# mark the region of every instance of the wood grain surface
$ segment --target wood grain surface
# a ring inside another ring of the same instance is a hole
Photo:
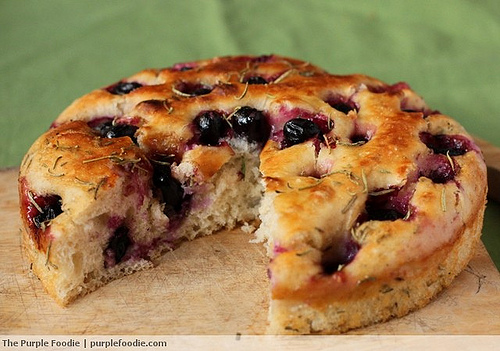
[[[268,300],[267,260],[262,245],[249,243],[252,237],[238,230],[220,233],[183,244],[179,249],[166,254],[155,268],[137,273],[113,282],[65,308],[58,307],[45,293],[38,279],[30,273],[29,265],[22,253],[19,231],[20,221],[18,213],[17,168],[0,172],[0,334],[68,334],[91,335],[97,334],[188,335],[257,335],[266,333]],[[351,334],[476,334],[500,334],[500,275],[481,244],[475,256],[463,273],[428,306],[403,318],[351,332]]]

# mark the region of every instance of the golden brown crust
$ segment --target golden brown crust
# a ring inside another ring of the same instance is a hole
[[[265,145],[252,146],[259,154],[264,195],[260,209],[262,224],[257,233],[259,239],[267,241],[270,263],[272,305],[270,315],[273,333],[339,332],[404,314],[425,304],[465,266],[479,237],[486,194],[486,170],[480,151],[463,128],[451,118],[429,109],[421,97],[403,83],[390,85],[365,75],[332,75],[313,65],[294,59],[271,55],[267,56],[223,57],[181,64],[158,70],[145,70],[121,81],[136,84],[135,88],[122,94],[113,92],[115,85],[91,92],[70,105],[28,152],[20,171],[20,188],[26,247],[33,261],[40,252],[48,257],[49,245],[57,245],[51,230],[35,228],[26,216],[29,190],[40,196],[54,194],[62,196],[63,212],[77,222],[82,218],[97,218],[113,210],[108,203],[99,210],[91,209],[88,204],[99,205],[109,193],[117,198],[141,191],[141,205],[154,208],[160,206],[149,188],[152,184],[152,161],[167,158],[184,188],[196,198],[200,186],[217,178],[227,164],[233,164],[241,146],[232,131],[231,118],[240,108],[248,106],[262,112],[270,128],[270,135]],[[205,111],[216,111],[226,119],[231,131],[218,145],[202,145],[193,121]],[[136,126],[137,145],[128,137],[104,139],[90,125],[103,117]],[[293,145],[284,137],[284,124],[297,117],[313,121],[321,130],[321,134]],[[55,277],[45,278],[41,268],[41,257],[35,271],[49,287]],[[240,175],[248,171],[243,157]],[[364,318],[362,309],[368,306],[373,309]],[[260,78],[260,84],[250,84],[249,78]],[[170,222],[159,215],[158,223]],[[100,241],[102,249],[109,237]],[[394,307],[396,298],[404,301]],[[351,313],[338,312],[351,307]],[[54,225],[64,220],[56,217]]]

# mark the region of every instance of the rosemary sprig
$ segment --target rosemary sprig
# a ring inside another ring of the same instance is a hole
[[[362,145],[366,143],[367,142],[362,140],[352,143],[353,142],[337,141],[338,146],[339,145],[346,146],[358,146]]]
[[[43,231],[45,231],[48,226],[50,226],[50,221],[46,221],[43,222],[38,225],[35,222],[35,226]],[[47,222],[47,224],[45,223]]]
[[[394,187],[389,189],[384,189],[379,191],[369,192],[368,195],[373,196],[379,196],[387,194],[395,191]]]
[[[41,213],[44,213],[43,209],[38,205],[34,199],[33,195],[30,190],[27,193],[29,202]]]
[[[193,95],[186,93],[183,92],[179,90],[173,85],[172,85],[171,89],[174,94],[184,97],[192,97]]]
[[[376,278],[372,276],[364,276],[366,277],[362,279],[357,281],[357,285],[360,285],[367,282],[372,282],[376,280]]]
[[[391,174],[391,171],[384,169],[379,169],[378,171],[381,173],[387,174]]]
[[[284,72],[277,78],[272,82],[270,83],[275,84],[276,84],[282,81],[290,75],[295,71],[295,68],[290,68],[290,69]]]
[[[325,180],[323,179],[316,179],[316,182],[313,184],[308,185],[301,187],[295,188],[291,186],[289,182],[287,182],[287,187],[292,190],[296,190],[300,191],[310,189],[315,187],[322,183]]]
[[[345,214],[353,205],[357,198],[357,194],[353,194],[350,199],[349,201],[346,205],[341,211],[342,214]]]
[[[361,176],[364,188],[363,189],[362,193],[367,193],[368,191],[368,186],[366,176],[364,172],[364,170],[362,167],[361,172]]]
[[[47,170],[50,175],[54,177],[61,177],[65,175],[65,172],[59,173],[54,172],[59,162],[63,157],[62,155],[59,155],[55,160],[51,168],[47,167]],[[68,162],[63,162],[65,163],[61,164],[61,167],[65,165]]]
[[[113,145],[115,142],[112,140],[107,141],[103,142],[102,141],[101,146],[105,147]]]
[[[107,179],[106,177],[101,179],[97,184],[93,182],[90,182],[82,180],[77,177],[74,177],[74,180],[79,183],[85,186],[88,186],[88,192],[94,191],[93,197],[96,201],[98,192],[102,186],[103,186]]]
[[[77,149],[81,146],[78,145],[70,146],[61,146],[59,140],[56,140],[55,149],[58,150],[62,150],[64,151],[73,149]]]
[[[239,77],[239,72],[231,71],[226,73],[225,82],[218,82],[220,83],[227,84],[231,84],[230,82],[233,76]],[[241,78],[237,78],[239,79]]]
[[[50,252],[52,244],[52,241],[50,241],[48,245],[46,256],[45,266],[47,266],[49,263]]]
[[[174,108],[168,104],[167,100],[163,100],[163,106],[167,111],[168,114],[171,114],[173,112]]]
[[[394,290],[393,288],[386,284],[385,284],[380,288],[380,292],[384,294],[388,293]]]
[[[247,83],[246,81],[244,90],[240,96],[234,97],[235,100],[239,100],[243,99],[243,98],[247,93],[249,85],[248,81]]]
[[[79,183],[83,185],[91,186],[95,186],[95,183],[84,181],[80,179],[77,177],[73,178]]]
[[[33,157],[33,154],[29,154],[31,153],[27,154],[26,154],[22,162],[21,166],[24,167],[29,160],[30,163]]]
[[[321,178],[324,178],[334,174],[343,174],[347,175],[350,181],[357,185],[360,185],[360,182],[358,181],[362,180],[352,172],[350,171],[344,170],[341,170],[337,171],[333,171],[328,173],[321,176]]]
[[[98,192],[102,185],[106,182],[106,178],[103,178],[97,185],[94,190],[94,200],[97,200],[97,196]],[[89,190],[91,190],[90,188]]]
[[[447,211],[446,196],[446,191],[444,187],[442,188],[441,197],[441,208],[442,212],[446,212]]]
[[[310,77],[314,75],[314,72],[312,71],[303,71],[299,72],[299,75],[306,77]]]
[[[295,66],[299,69],[303,69],[309,66],[310,64],[310,62],[306,62],[308,61],[305,62],[300,64],[301,65]]]
[[[449,149],[448,151],[447,149],[446,156],[448,160],[448,162],[449,162],[453,172],[455,171],[455,166],[453,160],[450,155],[449,153]]]
[[[243,82],[245,75],[251,69],[250,65],[250,61],[247,61],[246,66],[244,69],[239,72],[239,82]]]
[[[408,207],[408,211],[407,212],[403,218],[404,221],[408,220],[410,218],[411,214],[411,207]]]
[[[47,169],[48,172],[51,176],[56,177],[61,177],[65,175],[65,173],[54,173],[54,171],[52,169],[48,168]]]
[[[365,230],[359,231],[358,229],[360,228],[353,228],[355,227],[351,228],[351,235],[354,240],[359,244],[362,244],[364,241],[367,235]]]
[[[95,162],[108,159],[111,160],[116,159],[114,160],[123,161],[123,158],[120,157],[115,155],[106,155],[108,156],[104,156],[91,159],[83,160],[82,163],[85,164],[93,162]]]
[[[310,249],[300,252],[296,253],[296,256],[301,257],[306,255],[310,253],[311,251],[312,253],[312,249]]]
[[[327,135],[323,135],[324,140],[328,150],[331,150],[330,141]]]
[[[51,262],[50,261],[50,254],[52,243],[52,241],[50,241],[47,249],[45,265],[49,270],[51,266],[53,269],[58,269],[58,266]]]
[[[27,171],[30,167],[32,163],[34,158],[34,154],[30,153],[29,153],[24,157],[21,168],[22,167]]]
[[[333,122],[331,118],[329,116],[327,122],[327,127],[329,130],[333,129],[333,127],[332,122]]]
[[[157,160],[151,159],[150,161],[153,163],[160,165],[169,166],[171,166],[172,162]]]
[[[297,188],[297,190],[301,191],[304,190],[312,188],[317,186],[323,182],[324,180],[325,179],[321,179],[317,180],[315,184],[313,184],[306,186]]]
[[[59,155],[54,162],[53,167],[52,165],[52,170],[56,170],[54,169],[56,168],[58,163],[63,156],[61,155]]]
[[[243,106],[236,106],[232,112],[228,115],[225,118],[226,122],[228,123],[231,128],[232,128],[232,125],[230,121],[233,115],[239,111],[242,107]]]
[[[133,159],[129,159],[125,158],[112,154],[95,158],[91,159],[83,160],[82,163],[86,164],[88,163],[95,162],[108,159],[109,160],[116,163],[121,165],[122,164],[130,163],[135,164],[141,161],[141,158]]]

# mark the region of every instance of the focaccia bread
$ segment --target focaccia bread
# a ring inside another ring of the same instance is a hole
[[[269,333],[338,333],[404,315],[425,305],[467,265],[480,238],[487,193],[485,164],[480,150],[459,123],[431,108],[406,83],[388,84],[364,75],[333,75],[314,65],[294,59],[273,55],[223,57],[179,64],[163,69],[148,69],[75,100],[27,152],[20,169],[19,183],[24,248],[35,272],[50,295],[63,306],[114,279],[154,265],[155,258],[183,242],[225,228],[258,226],[252,241],[264,243],[270,259],[269,268],[270,290]]]

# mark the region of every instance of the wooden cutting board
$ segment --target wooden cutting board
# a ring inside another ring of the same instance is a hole
[[[261,245],[249,243],[251,236],[238,230],[222,233],[183,244],[180,248],[165,255],[157,267],[115,281],[65,308],[58,307],[45,293],[39,281],[29,272],[29,264],[23,255],[20,244],[17,190],[17,169],[0,171],[0,334],[75,334],[84,335],[105,334],[150,335],[197,334],[240,335],[265,333],[268,304],[267,258]],[[482,244],[466,270],[428,306],[403,318],[352,332],[358,334],[500,334],[500,276]]]

